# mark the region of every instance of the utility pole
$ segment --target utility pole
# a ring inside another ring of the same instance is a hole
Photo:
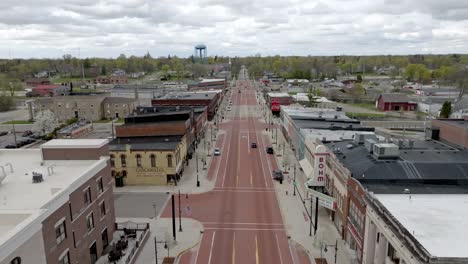
[[[313,207],[312,209],[313,205],[313,200],[311,197],[310,202],[310,217],[311,215],[310,219],[309,232],[309,236],[312,236],[312,215]]]
[[[318,206],[319,198],[317,195],[316,199],[315,208],[315,220],[314,231],[314,235],[315,237],[316,233],[318,226]],[[312,200],[311,201],[312,203]]]
[[[13,122],[12,124],[13,132],[12,130],[13,133],[15,145],[16,148],[17,146],[17,139],[16,134],[15,125]]]
[[[181,199],[180,188],[178,192],[179,212],[179,232],[180,232],[184,231],[182,230],[181,219]]]
[[[174,194],[171,195],[172,212],[172,224],[173,238],[175,242],[176,240],[176,226],[175,211],[175,207]]]
[[[293,192],[293,196],[296,196],[296,164],[294,167],[294,174],[293,185],[294,189]]]

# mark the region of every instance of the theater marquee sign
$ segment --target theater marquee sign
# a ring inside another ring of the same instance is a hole
[[[153,167],[155,168],[136,168],[136,176],[139,177],[161,177],[165,176],[165,172],[163,168]]]

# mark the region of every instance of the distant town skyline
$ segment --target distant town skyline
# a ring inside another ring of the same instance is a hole
[[[0,31],[2,38],[0,45],[0,58],[59,58],[66,53],[73,56],[115,58],[120,54],[142,56],[148,51],[154,57],[173,55],[188,57],[192,55],[194,46],[200,43],[207,44],[209,56],[287,55],[381,55],[432,54],[468,53],[468,2],[452,0],[441,1],[433,0],[390,0],[368,1],[346,0],[314,1],[244,0],[226,2],[219,0],[177,1],[165,0],[128,0],[123,3],[104,0],[71,0],[66,2],[55,0],[5,0],[0,3]]]

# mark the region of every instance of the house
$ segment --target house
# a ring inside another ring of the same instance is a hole
[[[408,96],[404,94],[398,93],[384,93],[379,96],[376,101],[376,108],[377,108],[382,111],[415,111],[417,108],[417,103],[413,102],[410,102],[410,100]]]

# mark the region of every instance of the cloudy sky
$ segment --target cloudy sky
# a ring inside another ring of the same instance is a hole
[[[193,53],[193,46],[199,43],[207,44],[209,55],[244,56],[257,54],[266,55],[346,55],[444,53],[468,53],[468,1],[463,0],[228,0],[19,0],[0,0],[0,58],[17,57],[60,57],[64,54],[78,55],[80,49],[81,57],[115,57],[122,53],[129,55],[142,55],[148,51],[154,56],[166,56],[171,53],[186,58]]]

